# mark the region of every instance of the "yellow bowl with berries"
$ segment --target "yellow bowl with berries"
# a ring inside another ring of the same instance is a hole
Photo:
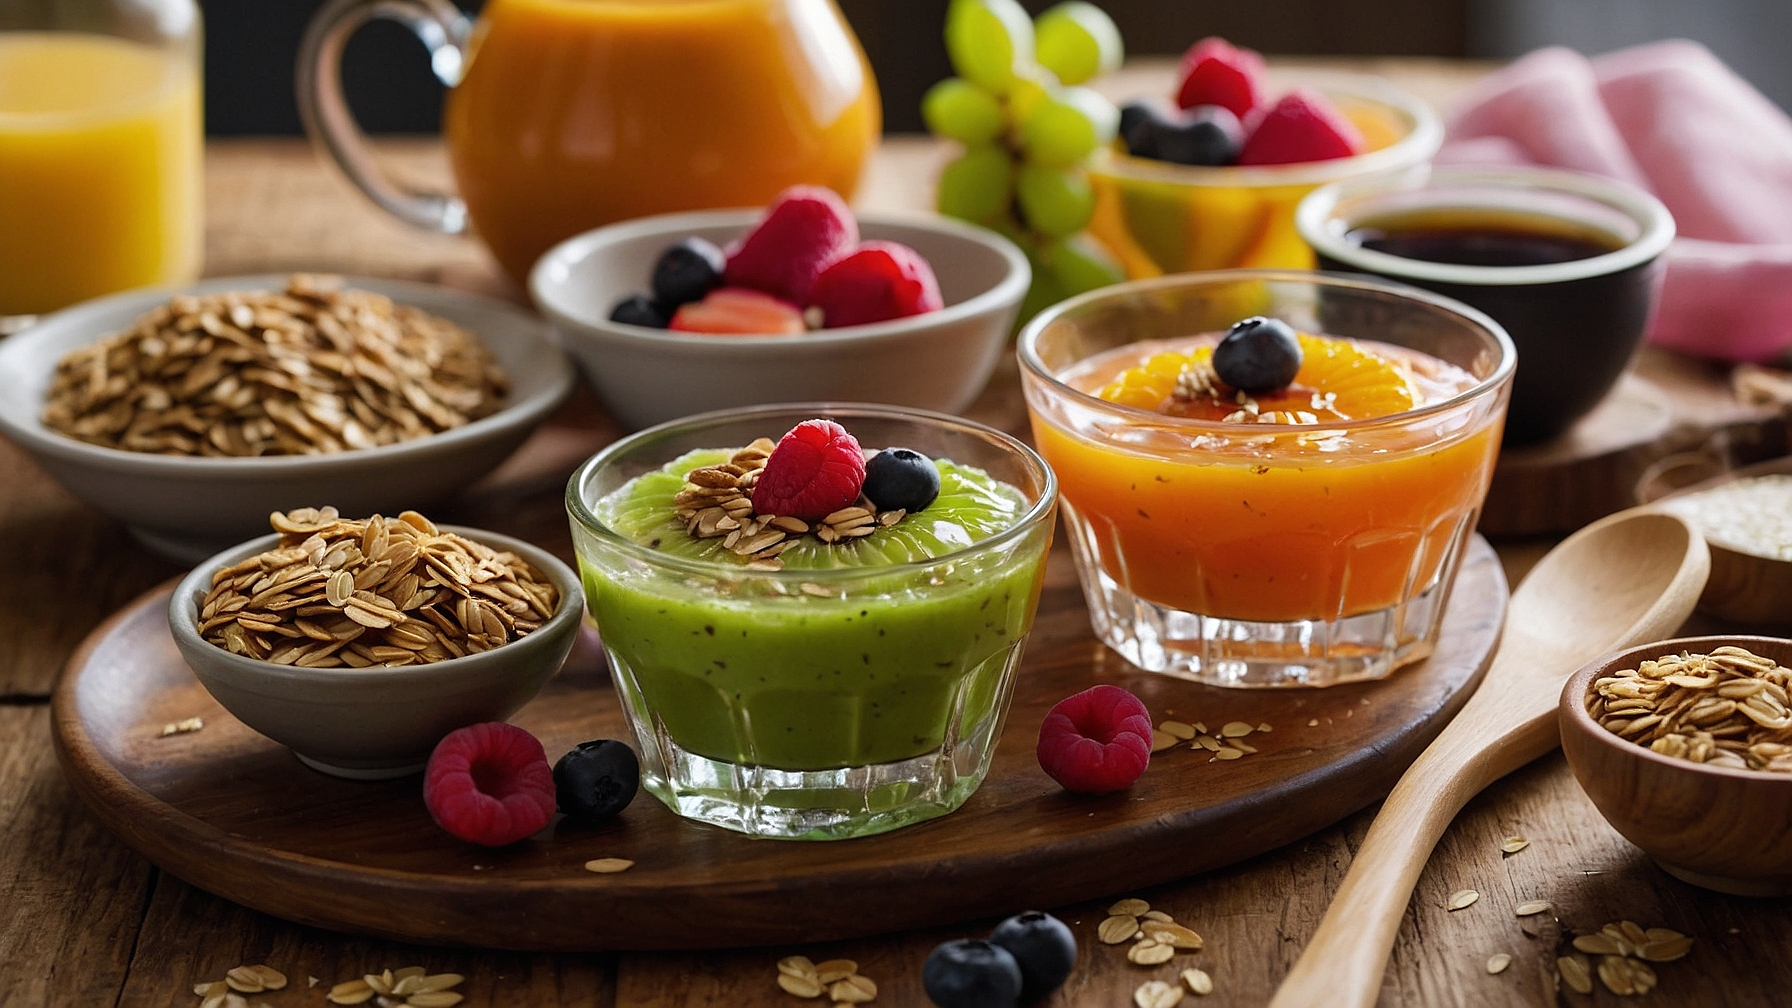
[[[1089,230],[1119,259],[1131,279],[1183,272],[1236,268],[1315,268],[1316,258],[1295,227],[1294,212],[1304,196],[1322,184],[1349,179],[1414,175],[1424,172],[1444,137],[1438,116],[1425,104],[1379,78],[1365,75],[1302,73],[1298,82],[1325,96],[1362,136],[1364,152],[1348,157],[1284,164],[1205,167],[1127,155],[1122,143],[1099,153],[1089,171],[1097,202]]]

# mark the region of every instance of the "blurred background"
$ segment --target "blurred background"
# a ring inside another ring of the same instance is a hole
[[[1785,53],[1792,36],[1792,0],[1261,0],[1240,4],[1197,3],[1186,0],[1100,0],[1120,26],[1130,55],[1177,54],[1198,38],[1216,34],[1271,55],[1401,55],[1505,59],[1553,42],[1591,54],[1665,37],[1685,37],[1704,43],[1783,108],[1792,107],[1792,62]],[[293,63],[303,26],[323,0],[200,0],[206,17],[207,127],[214,135],[299,133],[292,86]],[[882,89],[886,131],[919,131],[918,102],[926,87],[949,73],[940,34],[948,0],[837,0],[866,48]],[[364,127],[373,132],[434,132],[439,122],[441,89],[430,75],[422,46],[405,30],[391,23],[374,23],[358,34],[344,55],[345,88]],[[1023,0],[1035,14],[1056,0]],[[457,0],[464,9],[477,12],[479,0]]]

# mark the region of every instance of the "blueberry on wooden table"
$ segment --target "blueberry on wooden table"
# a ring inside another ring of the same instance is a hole
[[[1039,911],[1030,911],[1005,919],[990,933],[989,942],[1008,950],[1018,963],[1022,978],[1021,1000],[1030,1003],[1044,998],[1061,986],[1074,967],[1077,956],[1077,943],[1069,927],[1052,915]]]
[[[930,953],[923,967],[923,986],[928,996],[938,1008],[1012,1008],[1019,999],[1023,982],[1020,968],[1014,957],[1007,949],[987,941],[964,939],[941,944]]]

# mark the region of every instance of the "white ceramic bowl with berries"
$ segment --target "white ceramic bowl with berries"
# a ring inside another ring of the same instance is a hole
[[[985,386],[1004,350],[1032,273],[1023,252],[995,232],[933,214],[865,212],[845,236],[838,222],[821,222],[823,252],[803,248],[809,220],[829,217],[825,207],[799,219],[775,241],[742,242],[749,262],[730,256],[724,271],[716,258],[711,290],[679,311],[654,307],[655,269],[669,249],[693,238],[713,256],[756,232],[768,212],[758,209],[702,211],[641,218],[586,232],[552,248],[532,270],[529,290],[615,418],[631,430],[709,410],[794,401],[866,401],[955,413],[969,407]],[[878,321],[826,327],[829,315],[884,317]],[[613,320],[612,314],[675,326],[667,329]],[[921,264],[882,243],[896,243],[918,254]],[[621,307],[630,300],[645,315],[629,316]],[[710,331],[680,331],[685,324],[708,327]]]

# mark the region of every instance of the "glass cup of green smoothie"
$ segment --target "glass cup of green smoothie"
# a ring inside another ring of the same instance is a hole
[[[653,427],[615,442],[581,466],[568,483],[567,503],[582,580],[626,715],[640,747],[645,788],[680,815],[756,836],[795,839],[838,839],[876,834],[946,814],[965,802],[987,773],[1011,698],[1014,677],[1039,598],[1057,503],[1056,477],[1032,449],[1007,434],[956,417],[902,408],[852,405],[780,405],[708,413]],[[761,438],[776,442],[799,423],[818,418],[836,422],[856,438],[866,456],[898,446],[926,455],[941,476],[938,496],[918,511],[878,513],[874,531],[827,542],[817,533],[797,536],[771,560],[735,553],[724,538],[678,514],[676,500],[699,489],[685,478],[696,470],[722,465]]]

